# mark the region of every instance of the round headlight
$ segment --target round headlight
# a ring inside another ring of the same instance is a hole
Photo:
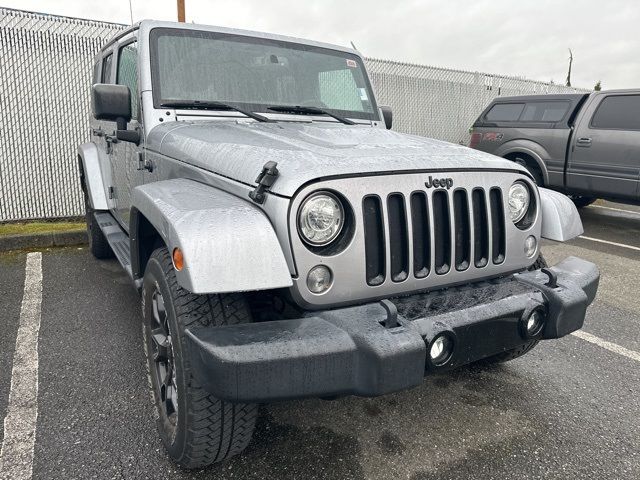
[[[517,181],[510,187],[508,195],[508,201],[509,215],[513,223],[518,223],[526,215],[530,202],[530,193],[528,188],[524,183]]]
[[[327,192],[321,192],[309,196],[303,203],[300,208],[298,218],[298,225],[301,236],[304,241],[314,246],[323,246],[328,244],[336,238],[342,229],[344,222],[344,210],[342,205],[338,198],[332,194]]]

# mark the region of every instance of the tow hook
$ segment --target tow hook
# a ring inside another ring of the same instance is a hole
[[[380,304],[386,312],[387,316],[383,324],[384,327],[388,329],[394,328],[399,326],[397,308],[395,304],[388,300],[381,300]]]
[[[277,162],[271,161],[265,163],[261,172],[255,181],[258,184],[254,190],[249,193],[249,197],[257,204],[263,204],[266,198],[265,194],[267,189],[274,184],[279,174],[277,167]]]

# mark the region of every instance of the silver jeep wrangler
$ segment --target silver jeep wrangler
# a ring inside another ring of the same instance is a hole
[[[96,56],[92,93],[92,141],[81,145],[78,152],[91,252],[99,259],[115,255],[141,293],[146,351],[160,435],[171,458],[186,468],[201,467],[241,452],[250,441],[259,403],[309,397],[376,396],[421,385],[424,375],[479,361],[498,362],[515,358],[531,350],[539,340],[559,338],[581,327],[600,278],[596,266],[573,256],[548,269],[540,253],[541,236],[562,242],[583,232],[574,204],[561,194],[537,187],[528,171],[510,161],[453,144],[390,131],[391,109],[377,105],[361,56],[351,49],[268,34],[197,25],[144,21],[114,37]]]

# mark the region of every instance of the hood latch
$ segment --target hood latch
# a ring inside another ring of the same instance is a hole
[[[258,184],[254,190],[249,193],[249,197],[256,203],[263,204],[266,198],[265,196],[266,190],[274,184],[279,174],[277,167],[277,162],[271,161],[265,163],[261,172],[255,181]]]

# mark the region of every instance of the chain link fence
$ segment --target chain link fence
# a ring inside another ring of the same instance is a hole
[[[0,8],[0,159],[0,222],[16,220],[82,216],[84,208],[77,170],[77,145],[89,140],[90,82],[92,70],[92,58],[103,44],[125,26],[118,24],[64,17]],[[467,143],[468,128],[488,103],[496,96],[539,93],[558,93],[577,90],[561,86],[517,78],[437,68],[377,59],[368,59],[366,64],[380,104],[391,105],[394,111],[394,130],[436,138],[457,143]]]

